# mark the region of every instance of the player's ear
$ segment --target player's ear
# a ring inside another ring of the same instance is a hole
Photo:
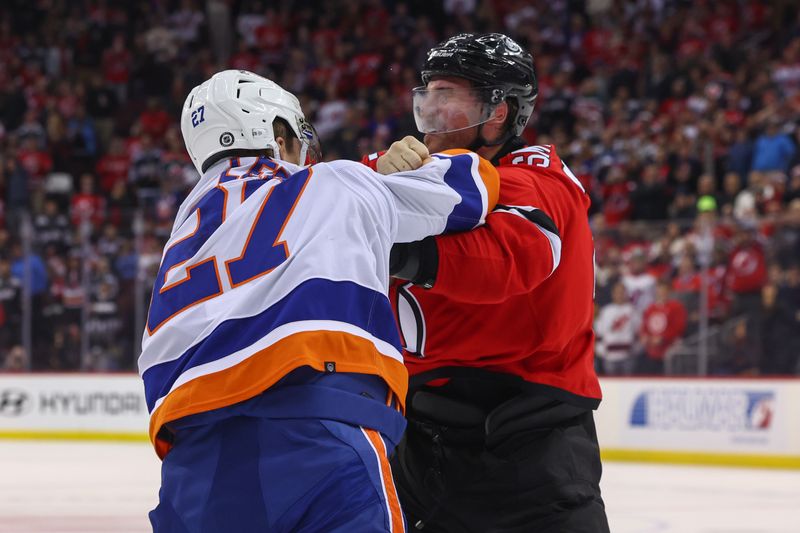
[[[495,108],[493,116],[489,119],[488,123],[498,127],[502,127],[508,117],[509,110],[509,106],[507,102],[503,101]]]
[[[280,158],[285,161],[299,165],[303,165],[303,162],[299,161],[300,157],[301,147],[300,141],[294,138],[288,138],[281,136],[276,136],[275,140],[279,147],[280,153]]]
[[[507,102],[503,101],[494,110],[493,115],[484,125],[484,138],[489,141],[493,141],[498,138],[503,134],[506,121],[509,115],[509,106]]]
[[[276,136],[275,140],[278,145],[280,153],[280,159],[291,162],[295,162],[292,157],[291,148],[285,137],[281,136]]]

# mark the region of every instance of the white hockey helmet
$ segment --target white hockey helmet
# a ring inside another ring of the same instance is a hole
[[[243,70],[226,70],[217,73],[191,91],[186,99],[182,110],[181,129],[185,144],[193,163],[202,175],[211,166],[213,157],[223,152],[238,150],[261,150],[269,148],[277,159],[281,157],[279,146],[276,142],[272,124],[278,116],[287,122],[301,143],[300,165],[305,163],[308,147],[314,132],[306,121],[297,98],[274,82],[251,72]]]

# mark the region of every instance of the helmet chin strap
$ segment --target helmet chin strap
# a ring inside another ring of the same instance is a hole
[[[474,152],[483,147],[490,147],[503,145],[514,136],[514,132],[510,129],[496,140],[492,142],[487,141],[483,136],[483,132],[482,131],[484,123],[478,125],[478,127],[475,140],[467,147],[467,149]]]
[[[266,147],[271,148],[273,155],[272,157],[275,159],[283,160],[282,154],[280,149],[280,145],[275,140],[271,140],[273,141],[268,142]]]
[[[301,148],[299,158],[298,165],[305,166],[307,165],[307,154],[309,145],[306,141],[300,140]]]
[[[483,124],[480,124],[478,127],[475,139],[467,146],[468,151],[477,152],[477,150],[487,145],[485,140],[482,135],[482,130]]]

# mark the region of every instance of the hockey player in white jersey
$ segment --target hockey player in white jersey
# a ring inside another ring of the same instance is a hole
[[[163,464],[159,506],[149,514],[156,532],[405,531],[405,526],[387,457],[404,431],[403,404],[408,386],[398,334],[388,298],[390,248],[394,242],[412,242],[443,232],[467,230],[481,224],[496,202],[499,185],[496,169],[475,154],[463,150],[429,156],[423,144],[407,139],[400,148],[427,163],[416,171],[383,176],[356,162],[338,161],[310,165],[318,148],[296,98],[270,81],[247,71],[222,71],[191,91],[183,108],[181,126],[187,149],[202,178],[179,209],[154,288],[139,364],[151,417],[150,437]]]

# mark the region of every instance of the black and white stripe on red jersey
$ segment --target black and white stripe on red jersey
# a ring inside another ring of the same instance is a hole
[[[537,229],[548,239],[551,248],[553,263],[553,267],[551,273],[554,272],[560,263],[561,255],[561,240],[559,231],[557,226],[553,219],[540,209],[532,206],[516,206],[497,204],[492,213],[507,213],[518,216],[527,220],[536,226]]]

